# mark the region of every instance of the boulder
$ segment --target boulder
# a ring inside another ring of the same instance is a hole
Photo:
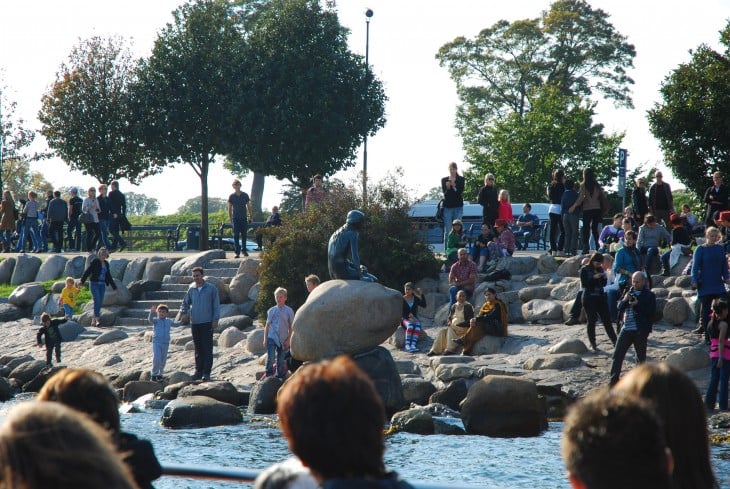
[[[689,289],[691,286],[691,276],[689,275],[680,275],[676,278],[675,282],[675,286],[684,289]]]
[[[563,261],[559,266],[557,270],[557,274],[566,277],[578,277],[581,265],[581,261],[584,257],[589,255],[575,255],[577,256],[570,257]]]
[[[398,349],[403,349],[405,345],[405,328],[399,326],[390,338],[389,338],[388,342],[394,346]],[[422,330],[419,335],[417,343],[420,343],[429,337],[425,330]]]
[[[230,382],[224,381],[212,381],[201,383],[195,383],[184,386],[178,391],[177,398],[197,396],[202,396],[209,397],[218,401],[223,402],[237,406],[248,404],[248,395],[240,392]]]
[[[226,304],[221,304],[220,309],[220,318],[226,318],[233,317],[241,315],[241,311],[239,305],[235,304],[228,303]]]
[[[656,297],[656,308],[653,320],[655,324],[663,319],[663,315],[664,307],[667,303],[667,299],[663,297]]]
[[[257,282],[257,283],[250,287],[249,291],[248,292],[248,299],[255,302],[259,299],[258,298],[261,288],[261,286],[260,282]]]
[[[71,258],[67,261],[64,269],[63,276],[68,277],[81,278],[86,267],[86,258],[82,255],[78,255]]]
[[[544,275],[538,274],[534,274],[536,275],[531,275],[525,278],[525,283],[529,285],[544,285],[549,283],[550,278]]]
[[[447,301],[446,303],[439,307],[433,319],[433,325],[445,325],[447,321],[450,309],[450,305]],[[475,313],[477,313],[479,309],[475,307]],[[475,298],[473,296],[472,300]]]
[[[584,353],[588,350],[585,344],[582,340],[575,338],[567,338],[562,340],[558,343],[549,348],[548,352],[552,354],[561,354],[570,353],[579,355]]]
[[[161,257],[151,257],[147,262],[142,276],[142,280],[146,280],[161,281],[164,277],[166,275],[170,274],[171,268],[173,264],[172,260],[160,258]]]
[[[416,288],[420,288],[423,294],[427,294],[435,292],[438,292],[439,286],[439,281],[433,278],[426,277],[421,279],[415,283]]]
[[[111,380],[113,386],[118,389],[123,389],[128,382],[140,380],[143,371],[139,370],[131,370],[129,371],[121,372],[115,379]]]
[[[217,401],[209,397],[201,396],[194,396],[172,400],[165,406],[161,419],[161,424],[166,427],[171,428],[198,427],[207,427],[240,424],[243,420],[242,414],[234,405]]]
[[[31,315],[34,317],[39,316],[45,312],[55,317],[62,310],[58,303],[59,295],[57,294],[49,293],[38,299],[33,305],[32,311]]]
[[[429,404],[443,404],[456,411],[460,410],[460,405],[467,395],[468,390],[465,379],[457,379],[447,384],[446,387],[435,392],[429,397]]]
[[[29,283],[34,281],[39,269],[41,265],[41,259],[36,256],[22,253],[17,256],[15,266],[9,283],[16,286]]]
[[[427,435],[434,433],[434,428],[433,417],[427,409],[421,408],[412,408],[394,414],[391,419],[390,424],[398,431],[407,432],[416,434]]]
[[[354,355],[353,360],[372,380],[379,395],[380,395],[388,415],[391,415],[404,407],[405,403],[401,381],[394,361],[389,351],[382,347],[377,347],[369,351]]]
[[[253,326],[253,320],[250,316],[244,315],[234,315],[232,316],[224,317],[219,320],[219,325],[218,330],[221,331],[231,327],[235,328],[239,330],[244,330]]]
[[[77,322],[73,320],[69,320],[59,326],[59,330],[61,334],[62,341],[67,342],[75,341],[81,333],[86,329]]]
[[[512,275],[525,275],[535,271],[537,264],[537,259],[531,256],[515,256],[511,257],[505,257],[500,260],[500,262],[504,261],[505,267],[502,263],[498,263],[496,269],[500,269],[503,267],[509,270]]]
[[[192,268],[199,266],[204,266],[209,261],[216,259],[225,259],[226,255],[225,251],[220,249],[214,249],[200,252],[186,257],[174,263],[169,274],[178,276],[183,275],[188,276],[192,274]]]
[[[231,302],[230,299],[229,287],[228,286],[221,277],[213,276],[204,276],[205,281],[216,287],[218,291],[220,303],[223,304],[227,304]]]
[[[568,280],[570,281],[563,282],[555,286],[550,293],[550,297],[555,300],[562,301],[572,301],[576,298],[577,292],[581,289],[580,280]]]
[[[432,383],[424,379],[416,377],[407,377],[401,379],[404,399],[407,405],[414,403],[420,405],[427,405],[429,398],[436,390]]]
[[[0,262],[0,283],[5,284],[10,283],[16,261],[15,257],[8,257],[1,261]]]
[[[305,361],[312,361],[342,353],[354,353],[371,349],[389,338],[399,325],[402,311],[402,294],[379,284],[350,280],[331,280],[323,283],[315,289],[296,313],[293,324],[293,333],[291,341],[291,352],[295,358]]]
[[[476,342],[472,348],[471,356],[475,356],[495,354],[500,352],[506,340],[506,337],[486,336]]]
[[[125,287],[134,281],[141,280],[146,266],[147,261],[147,257],[138,257],[129,262],[126,267],[123,275],[122,282]]]
[[[529,359],[522,365],[525,370],[541,370],[552,369],[559,370],[577,367],[583,362],[579,354],[572,353],[558,353],[560,354],[543,355],[534,357]]]
[[[263,343],[264,339],[264,329],[258,328],[248,333],[246,340],[246,350],[252,354],[257,356],[266,353],[266,347]]]
[[[440,364],[435,369],[435,375],[437,379],[443,382],[449,382],[458,379],[470,379],[476,376],[476,370],[473,366],[464,364]]]
[[[52,376],[59,371],[66,367],[56,366],[54,367],[46,367],[39,371],[35,377],[29,381],[23,384],[22,389],[23,392],[39,392],[43,386],[47,381]]]
[[[31,307],[39,299],[44,296],[45,292],[43,285],[37,282],[32,282],[28,281],[28,283],[22,283],[22,285],[18,285],[16,289],[12,292],[8,298],[8,302],[19,307]]]
[[[259,260],[247,258],[242,261],[237,273],[230,282],[229,286],[230,300],[234,303],[239,304],[247,301],[249,292],[252,286],[256,284],[259,280],[258,269],[260,265]]]
[[[497,437],[510,437],[537,436],[547,428],[547,419],[545,411],[538,397],[537,387],[533,381],[529,379],[505,376],[491,375],[475,383],[469,390],[461,408],[462,419],[467,433]]]
[[[112,343],[118,341],[128,338],[128,334],[122,330],[114,329],[109,331],[105,332],[95,339],[93,343],[96,346],[104,344]]]
[[[264,379],[253,386],[249,399],[247,414],[276,414],[276,398],[278,391],[282,385],[282,381],[275,376],[271,376]]]
[[[687,304],[683,297],[672,297],[674,298],[669,298],[664,306],[663,315],[664,320],[669,323],[675,325],[682,325],[688,318],[688,313],[689,313]]]
[[[22,318],[26,315],[25,309],[15,305],[8,303],[2,303],[0,306],[0,323],[15,321]]]
[[[44,282],[56,279],[61,278],[67,262],[68,258],[62,255],[56,254],[52,254],[46,258],[46,259],[40,266],[35,278],[35,282]]]
[[[522,302],[508,302],[509,318],[510,323],[520,323],[524,321],[522,314]]]
[[[679,348],[668,355],[664,360],[664,362],[681,370],[684,371],[706,368],[710,365],[710,359],[707,352],[707,348],[704,344],[702,345],[690,346]]]
[[[130,283],[126,286],[129,291],[131,296],[131,300],[140,300],[144,293],[148,292],[159,291],[162,287],[162,281],[158,280],[137,280]]]
[[[111,276],[115,279],[123,283],[124,273],[128,264],[130,260],[123,258],[113,258],[109,260],[108,259],[109,263]]]
[[[433,420],[434,430],[434,434],[441,435],[465,435],[466,433],[464,429],[457,425],[450,422],[446,420],[434,418]]]
[[[246,337],[245,333],[233,327],[229,327],[223,331],[220,335],[218,339],[217,345],[220,347],[228,348],[232,347],[245,339]]]
[[[528,286],[524,287],[518,291],[518,295],[519,299],[523,302],[527,302],[534,299],[547,299],[550,295],[552,290],[552,286]]]
[[[154,393],[162,389],[162,385],[158,382],[146,380],[134,380],[136,381],[131,381],[124,385],[122,399],[125,402],[131,402],[146,394]]]
[[[27,354],[18,357],[6,355],[0,357],[0,364],[5,365],[9,369],[8,374],[14,369],[24,363],[33,361],[36,359],[31,355]]]
[[[123,362],[123,358],[121,356],[117,355],[113,355],[107,359],[104,363],[104,366],[109,367],[120,363]]]
[[[550,274],[556,272],[558,268],[558,263],[553,256],[547,254],[543,254],[538,257],[537,265],[539,274]]]
[[[558,320],[562,320],[563,316],[563,310],[561,304],[558,303],[551,300],[535,299],[522,305],[521,310],[524,321],[529,322],[544,320],[548,320],[553,321]]]
[[[436,292],[424,292],[427,305],[425,308],[419,309],[419,316],[423,316],[425,318],[433,319],[436,315],[438,311],[444,304],[448,304],[449,300],[449,295],[447,294]]]
[[[237,274],[256,276],[257,278],[260,271],[261,265],[261,259],[251,256],[242,259],[237,270]]]
[[[4,377],[0,377],[0,402],[5,402],[9,400],[13,397],[13,389],[8,379]]]
[[[22,363],[16,367],[9,373],[9,378],[16,378],[21,385],[32,380],[34,378],[46,367],[46,362],[43,360],[33,360]]]
[[[104,296],[103,306],[126,306],[131,302],[132,298],[131,292],[119,282],[115,281],[116,289],[108,287]]]
[[[99,324],[100,327],[112,327],[118,316],[124,308],[120,306],[112,306],[110,307],[103,307],[100,309]],[[83,326],[90,326],[93,315],[93,301],[91,301],[85,305],[82,313],[73,317]]]

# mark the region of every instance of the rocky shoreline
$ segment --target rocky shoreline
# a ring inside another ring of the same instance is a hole
[[[474,308],[480,307],[483,288],[493,285],[510,308],[509,337],[486,337],[479,343],[474,356],[425,356],[438,329],[444,321],[448,307],[446,276],[416,282],[424,292],[429,306],[420,314],[425,333],[419,342],[420,353],[408,353],[398,348],[402,343],[402,332],[395,321],[384,325],[387,335],[356,351],[374,351],[365,355],[375,374],[386,377],[391,391],[400,385],[401,395],[390,393],[393,413],[409,406],[438,402],[455,410],[473,386],[492,376],[532,380],[547,417],[560,418],[567,404],[596,387],[607,384],[612,348],[607,338],[599,332],[599,353],[588,352],[584,324],[569,326],[562,324],[577,290],[579,256],[558,263],[552,256],[516,256],[498,265],[511,271],[513,279],[494,283],[481,282],[475,294]],[[196,401],[210,411],[210,397],[234,406],[247,405],[250,414],[271,412],[279,380],[258,381],[264,369],[263,325],[250,316],[258,290],[256,273],[258,258],[239,260],[238,272],[231,278],[210,277],[226,298],[225,316],[215,336],[213,383],[190,383],[193,363],[192,337],[187,326],[173,328],[164,384],[150,381],[151,351],[151,328],[141,324],[114,325],[115,318],[126,313],[167,282],[185,285],[191,267],[226,259],[223,251],[215,250],[182,257],[136,257],[121,265],[120,259],[112,259],[113,276],[127,293],[110,294],[104,308],[107,327],[90,328],[88,310],[64,326],[63,366],[94,368],[111,379],[125,401],[156,392],[161,404],[182,397],[185,401],[164,409],[172,427],[200,417],[173,419],[174,408],[193,409]],[[0,304],[0,318],[4,332],[0,341],[0,399],[6,400],[16,392],[34,390],[56,367],[45,369],[45,349],[36,347],[35,336],[38,328],[30,317],[12,317],[12,313],[36,316],[45,310],[54,314],[55,295],[39,292],[35,279],[25,277],[6,304]],[[706,385],[709,360],[701,337],[691,332],[696,324],[694,309],[695,295],[684,276],[658,277],[653,277],[659,312],[648,346],[648,361],[667,361],[688,373],[703,391]],[[635,356],[631,349],[624,364],[624,373],[634,366]],[[0,265],[0,279],[5,274],[14,277],[6,259]],[[223,411],[220,416],[233,422],[240,422],[233,412]],[[326,324],[336,337],[338,329],[354,326]],[[74,275],[66,263],[57,276]],[[37,266],[36,277],[50,259]],[[28,275],[28,262],[22,261],[22,269]],[[347,346],[329,347],[347,352]],[[364,316],[374,318],[372,310]]]

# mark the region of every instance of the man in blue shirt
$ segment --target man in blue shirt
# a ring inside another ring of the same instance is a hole
[[[204,271],[202,267],[195,267],[192,271],[193,282],[187,292],[182,302],[180,309],[181,314],[189,314],[195,351],[195,373],[192,380],[200,380],[209,381],[213,362],[213,331],[218,328],[218,323],[220,316],[220,302],[217,288],[203,279]]]
[[[516,245],[520,250],[524,250],[528,248],[528,242],[535,232],[537,232],[540,224],[539,219],[537,216],[531,213],[531,204],[527,203],[523,205],[523,214],[519,216],[515,224],[515,232],[514,230]]]

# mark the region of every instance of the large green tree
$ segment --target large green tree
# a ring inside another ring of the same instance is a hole
[[[309,187],[314,174],[330,175],[354,164],[355,153],[366,135],[372,135],[385,124],[384,111],[385,95],[381,83],[358,55],[349,51],[347,44],[348,31],[341,26],[334,8],[323,7],[317,0],[272,0],[252,8],[253,14],[244,17],[247,35],[246,46],[248,65],[239,66],[246,71],[238,76],[240,96],[231,106],[234,136],[228,139],[236,143],[229,148],[230,169],[235,172],[248,169],[289,181],[301,189]]]
[[[209,168],[216,156],[224,153],[225,139],[230,133],[230,108],[238,95],[234,89],[238,76],[246,76],[242,54],[243,38],[231,12],[229,3],[224,0],[200,0],[187,3],[173,13],[174,19],[159,34],[150,57],[140,63],[138,74],[139,82],[133,87],[136,106],[144,126],[143,142],[148,153],[155,160],[171,164],[186,163],[192,167],[201,181],[201,243],[208,244],[208,180]]]
[[[660,90],[662,98],[648,113],[650,129],[661,145],[667,166],[672,170],[673,175],[700,197],[711,182],[710,177],[713,172],[719,170],[726,174],[730,173],[730,89],[730,22],[721,33],[721,42],[724,48],[722,53],[703,45],[693,52],[690,62],[679,65],[665,79]]]
[[[105,38],[93,37],[81,42],[73,48],[68,60],[61,66],[56,76],[56,80],[42,99],[42,107],[38,116],[42,124],[41,132],[46,139],[51,150],[50,156],[58,156],[72,168],[94,177],[103,183],[124,177],[136,184],[141,178],[157,171],[157,167],[145,160],[135,134],[137,126],[130,104],[128,88],[133,79],[134,64],[128,44],[120,37]]]
[[[177,213],[183,213],[200,214],[202,205],[201,207],[202,200],[200,196],[198,196],[187,200],[182,206],[177,209]],[[228,207],[228,203],[227,199],[217,198],[212,198],[208,197],[208,209],[210,213],[222,211],[227,211]]]
[[[531,171],[538,167],[553,164],[576,172],[585,166],[595,166],[603,180],[610,179],[610,175],[599,171],[608,169],[604,161],[593,159],[615,144],[615,135],[600,136],[601,126],[592,124],[594,102],[599,96],[612,101],[619,106],[631,107],[630,86],[633,82],[626,70],[632,67],[635,50],[609,21],[606,13],[582,0],[558,0],[538,18],[510,22],[502,20],[483,30],[473,39],[460,37],[442,47],[436,55],[441,65],[449,70],[461,102],[457,109],[456,122],[467,156],[480,180],[486,172],[504,172],[512,181],[524,182],[539,178],[541,188],[548,180],[545,171],[540,171],[537,178]],[[554,125],[553,132],[566,137],[556,142],[550,138],[547,123],[566,124],[565,129]],[[544,189],[533,190],[524,199],[544,198]],[[512,130],[520,144],[509,143]],[[576,142],[566,139],[571,133],[580,136]],[[561,116],[555,109],[562,108],[566,113]]]

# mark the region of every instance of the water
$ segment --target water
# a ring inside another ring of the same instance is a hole
[[[385,458],[387,467],[400,473],[406,480],[433,483],[444,483],[489,489],[569,489],[569,485],[560,455],[560,442],[562,423],[550,423],[548,430],[539,437],[527,438],[493,438],[478,436],[454,436],[438,435],[424,436],[402,433],[388,437]],[[279,429],[264,422],[247,423],[239,426],[201,429],[171,430],[159,426],[160,410],[143,413],[122,415],[123,429],[153,440],[156,453],[161,463],[179,463],[253,469],[262,469],[291,455]],[[230,482],[189,480],[176,477],[164,477],[154,483],[157,489],[242,488],[245,484]],[[730,445],[712,448],[715,469],[723,487],[730,487]]]

